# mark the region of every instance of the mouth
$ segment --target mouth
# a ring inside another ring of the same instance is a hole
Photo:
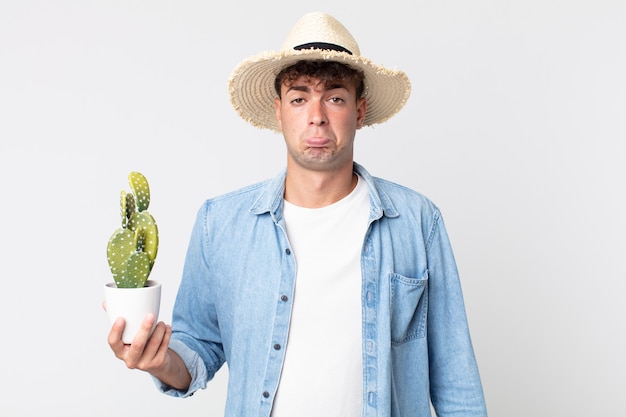
[[[330,141],[328,138],[320,137],[310,137],[305,140],[306,145],[309,147],[315,148],[319,147],[323,147],[327,146]]]

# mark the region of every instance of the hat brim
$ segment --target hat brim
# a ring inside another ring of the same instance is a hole
[[[341,62],[362,71],[365,76],[365,86],[364,95],[367,101],[367,109],[363,125],[368,126],[384,122],[397,113],[405,104],[409,97],[411,89],[410,81],[404,72],[385,68],[374,64],[368,59],[337,51],[313,49],[276,52],[267,52],[256,55],[240,63],[233,71],[229,79],[229,92],[231,104],[242,118],[258,128],[279,131],[273,103],[277,95],[274,88],[275,78],[281,70],[301,60],[324,60]]]

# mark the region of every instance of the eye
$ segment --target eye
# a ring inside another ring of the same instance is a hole
[[[295,98],[290,101],[293,104],[302,104],[304,101],[304,99],[300,97],[296,98]]]
[[[332,97],[328,100],[331,102],[336,104],[340,104],[340,103],[344,102],[343,98],[339,97]]]

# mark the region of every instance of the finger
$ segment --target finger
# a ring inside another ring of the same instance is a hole
[[[142,360],[142,365],[148,368],[147,370],[156,369],[160,369],[163,365],[166,358],[163,354],[163,346],[167,346],[169,343],[169,326],[162,322],[159,322],[156,327],[145,348]]]
[[[166,332],[166,326],[164,322],[159,322],[156,326],[146,345],[144,349],[144,357],[147,359],[152,360],[157,354],[161,345]]]
[[[164,332],[163,337],[157,351],[155,357],[158,358],[162,362],[167,354],[169,348],[169,344],[172,332],[171,325],[163,325]]]
[[[166,334],[160,349],[160,355],[164,355],[162,356],[165,357],[170,354],[169,353],[169,346],[172,334],[172,329],[171,325],[167,325]]]
[[[120,317],[113,324],[109,333],[107,340],[111,348],[115,353],[118,358],[121,358],[124,350],[124,344],[122,340],[122,336],[125,326],[125,322],[124,318]]]
[[[128,353],[128,359],[132,362],[138,362],[143,355],[148,342],[153,325],[156,319],[155,315],[152,313],[148,313],[145,317],[139,329],[133,339]]]
[[[152,364],[153,370],[163,370],[168,368],[170,359],[169,352],[169,343],[172,331],[171,330],[171,326],[163,324],[163,336],[160,344],[153,360],[152,359]]]
[[[102,303],[102,307],[105,312],[107,311],[106,305],[106,301],[103,301]]]

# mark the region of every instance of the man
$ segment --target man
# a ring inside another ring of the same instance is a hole
[[[203,388],[225,361],[230,369],[226,416],[398,416],[430,416],[430,401],[439,416],[487,416],[481,385],[471,344],[458,275],[440,212],[428,199],[409,189],[372,176],[353,160],[353,145],[357,129],[387,120],[403,107],[411,90],[406,74],[376,66],[360,55],[357,43],[338,21],[322,12],[305,15],[294,27],[280,52],[255,56],[239,65],[230,78],[231,103],[243,118],[258,127],[282,131],[287,149],[287,169],[276,178],[206,201],[199,212],[190,241],[182,279],[174,309],[172,328],[160,322],[150,337],[148,333],[155,317],[148,317],[131,345],[122,344],[123,319],[115,323],[108,337],[112,350],[130,367],[151,372],[162,392],[183,397]]]

